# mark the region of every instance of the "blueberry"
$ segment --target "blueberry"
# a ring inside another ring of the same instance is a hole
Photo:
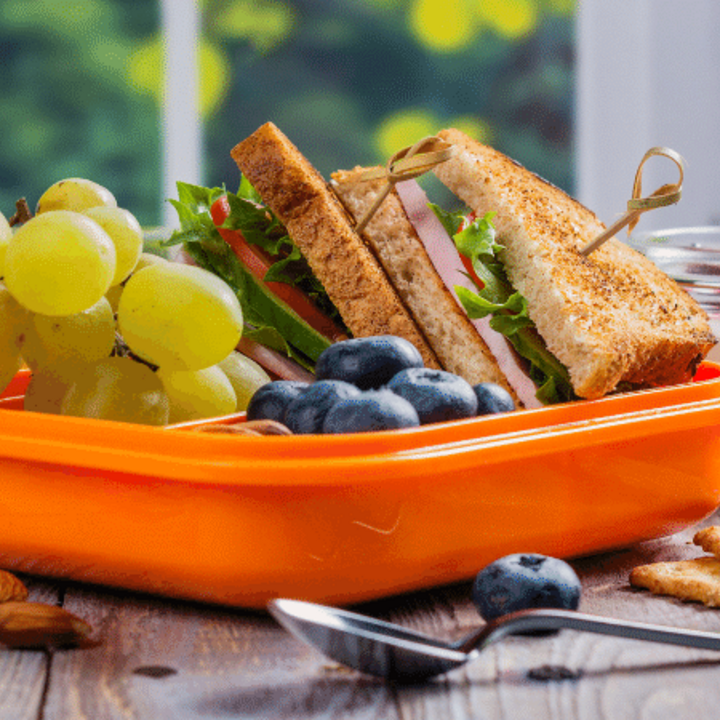
[[[377,389],[383,386],[397,373],[404,369],[423,366],[423,360],[417,348],[410,342],[402,338],[390,335],[383,335],[345,340],[332,345],[323,352],[318,359],[315,370],[317,379],[336,379],[351,383],[362,389]]]
[[[540,608],[552,608],[576,610],[580,602],[581,586],[578,577],[572,567],[562,560],[537,554],[524,554],[520,553],[506,556],[488,565],[478,573],[473,585],[472,599],[483,619],[489,621],[506,614],[525,609]]]
[[[494,383],[485,382],[474,385],[473,389],[477,398],[478,404],[477,414],[481,415],[508,412],[515,410],[515,405],[512,396],[502,387]]]
[[[298,397],[309,387],[309,383],[284,380],[277,380],[264,385],[255,392],[250,401],[246,411],[248,420],[269,419],[284,423],[286,410],[290,403]]]
[[[416,411],[410,403],[387,389],[365,391],[357,397],[340,400],[328,411],[323,426],[323,433],[349,433],[415,427],[419,426],[419,419]]]
[[[449,372],[427,368],[411,368],[398,373],[389,381],[387,388],[410,402],[417,411],[421,424],[432,423],[475,416],[477,409],[477,399],[471,385],[462,378]]]
[[[323,422],[327,413],[334,404],[342,399],[359,396],[362,392],[357,387],[346,382],[335,380],[323,380],[315,382],[290,403],[285,414],[284,424],[295,434],[309,434],[322,432]]]

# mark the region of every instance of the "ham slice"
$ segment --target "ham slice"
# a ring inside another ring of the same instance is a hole
[[[455,291],[455,286],[461,286],[475,292],[477,289],[465,273],[464,267],[454,243],[445,230],[442,224],[428,205],[429,201],[425,193],[416,181],[408,180],[397,183],[395,187],[407,215],[414,227],[430,258],[436,271],[452,294],[459,306],[463,307]],[[542,403],[536,398],[537,388],[525,371],[520,360],[509,342],[502,334],[495,331],[489,325],[490,318],[469,319],[485,342],[511,387],[526,408],[542,407]]]
[[[274,350],[252,340],[242,337],[236,349],[259,364],[268,372],[279,379],[311,383],[315,380],[315,376],[289,358]]]

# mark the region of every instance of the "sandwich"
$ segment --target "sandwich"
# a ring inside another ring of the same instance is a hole
[[[473,344],[483,349],[474,362],[444,365],[379,260],[355,229],[355,223],[331,186],[276,126],[268,122],[230,151],[242,174],[237,194],[222,188],[206,188],[178,182],[178,200],[171,201],[178,211],[181,227],[170,242],[183,244],[186,255],[193,262],[217,274],[235,288],[242,303],[246,324],[240,349],[277,376],[292,379],[308,379],[298,367],[311,372],[320,353],[333,342],[346,337],[393,335],[405,338],[419,350],[426,367],[455,371],[474,384],[482,381],[495,382],[513,392],[490,352],[474,331],[466,333]],[[443,318],[448,346],[456,340],[455,324],[466,323],[465,314],[442,284],[447,317]]]
[[[560,190],[497,151],[475,141],[459,131],[448,128],[437,135],[456,150],[449,159],[435,166],[433,172],[469,209],[447,214],[430,203],[415,180],[401,181],[362,231],[365,239],[381,259],[397,287],[403,289],[402,256],[422,257],[422,249],[429,254],[436,272],[452,290],[525,407],[577,398],[595,399],[616,391],[678,383],[691,379],[700,362],[715,343],[706,314],[689,295],[647,259],[614,237],[588,256],[579,252],[605,229],[592,212]],[[333,174],[334,188],[355,218],[361,217],[380,188],[367,181],[365,167]],[[424,290],[416,315],[422,314],[428,295]],[[412,304],[412,288],[408,288],[403,296]],[[443,236],[443,229],[456,241],[448,242]]]
[[[180,238],[195,261],[224,276],[239,292],[243,306],[253,308],[253,295],[274,309],[261,318],[252,309],[246,318],[252,327],[245,337],[265,343],[311,370],[320,348],[342,337],[390,334],[403,336],[418,348],[427,366],[460,374],[472,384],[494,381],[509,390],[519,406],[530,407],[578,398],[596,398],[621,390],[687,381],[715,342],[705,313],[683,290],[641,255],[614,238],[586,257],[579,251],[604,228],[595,215],[561,191],[503,155],[450,128],[437,136],[455,151],[432,171],[469,209],[451,214],[431,205],[415,179],[396,183],[366,223],[367,213],[388,184],[376,167],[335,172],[328,184],[282,132],[269,122],[230,151],[243,176],[238,194],[179,185]],[[268,301],[274,282],[293,286],[330,320],[332,329],[306,323],[301,306]],[[230,243],[239,235],[269,269],[247,281],[247,265]],[[206,210],[222,200],[226,206],[222,216],[208,223]]]

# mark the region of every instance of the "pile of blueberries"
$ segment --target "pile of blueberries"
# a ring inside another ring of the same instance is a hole
[[[316,379],[313,383],[279,380],[264,385],[254,394],[247,408],[247,420],[267,419],[281,422],[296,434],[348,433],[414,427],[421,425],[514,410],[514,401],[505,389],[493,383],[481,383],[473,386],[459,376],[445,371],[426,368],[419,352],[412,343],[400,337],[384,335],[346,340],[332,345],[321,354],[316,365]]]

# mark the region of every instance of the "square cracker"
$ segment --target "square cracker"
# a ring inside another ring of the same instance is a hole
[[[693,543],[700,546],[705,551],[712,554],[720,559],[720,526],[710,526],[698,531],[693,538]]]
[[[630,585],[645,588],[656,594],[672,596],[683,600],[701,602],[710,607],[720,607],[720,558],[707,556],[690,560],[670,562],[661,562],[635,567],[630,574]]]

